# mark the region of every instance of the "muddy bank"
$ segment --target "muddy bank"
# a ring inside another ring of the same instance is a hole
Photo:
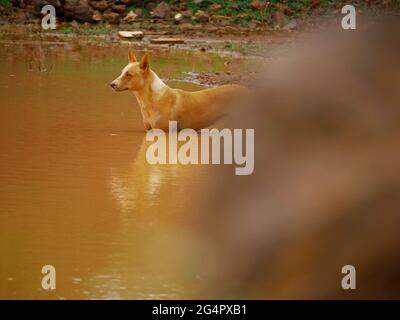
[[[252,67],[260,61],[270,60],[288,50],[293,42],[306,35],[306,33],[294,32],[267,32],[262,35],[254,35],[250,37],[199,37],[184,35],[178,37],[184,41],[178,44],[167,44],[153,43],[152,39],[162,36],[166,39],[170,36],[151,31],[145,32],[142,40],[128,40],[118,36],[119,28],[112,27],[107,34],[93,34],[87,33],[84,25],[75,28],[74,32],[66,33],[61,29],[53,31],[43,31],[38,25],[8,25],[0,27],[0,45],[15,44],[31,44],[33,48],[41,47],[46,44],[58,44],[62,47],[77,50],[83,47],[92,48],[96,52],[96,48],[115,49],[132,48],[136,51],[150,51],[155,59],[160,52],[167,52],[174,50],[190,51],[200,56],[211,54],[216,54],[222,58],[224,66],[221,70],[215,70],[215,72],[188,72],[182,80],[204,86],[213,86],[230,83],[247,83],[256,68]]]
[[[253,70],[246,70],[245,74],[231,71],[230,64],[238,59],[254,61],[260,60],[271,60],[284,54],[290,50],[292,44],[307,37],[312,31],[334,27],[339,27],[342,16],[340,9],[342,2],[338,1],[334,5],[327,7],[316,1],[314,6],[297,11],[287,5],[275,4],[267,10],[263,17],[254,16],[254,12],[267,9],[263,3],[256,4],[250,1],[245,11],[240,8],[225,10],[225,17],[219,13],[223,8],[217,9],[209,4],[191,8],[188,14],[188,1],[178,1],[156,2],[148,7],[138,8],[134,0],[125,0],[118,4],[105,0],[84,2],[80,0],[68,1],[21,0],[10,2],[10,6],[3,6],[9,0],[4,0],[0,6],[0,42],[5,43],[10,42],[66,43],[74,47],[86,46],[119,47],[131,47],[137,50],[146,50],[151,51],[177,49],[194,51],[200,53],[217,53],[225,58],[226,72],[193,73],[187,74],[187,81],[198,84],[211,86],[229,83],[247,83],[253,74]],[[398,6],[394,0],[383,3],[372,1],[367,4],[362,1],[357,6],[357,23],[361,25],[363,18],[378,14],[399,15]],[[56,29],[44,30],[40,23],[42,16],[39,9],[46,3],[54,4],[57,11],[57,20]],[[113,13],[116,18],[113,22],[104,18]],[[130,32],[139,33],[139,37],[129,37]]]
[[[266,1],[262,0],[236,1],[223,3],[219,1],[205,0],[149,0],[145,1],[131,0],[120,0],[116,1],[106,0],[1,0],[0,5],[0,23],[24,24],[35,23],[39,21],[43,15],[40,10],[46,5],[53,5],[58,22],[88,23],[94,25],[126,25],[147,30],[164,30],[177,29],[182,33],[210,32],[218,34],[232,34],[244,32],[256,32],[268,30],[290,30],[304,27],[316,17],[333,14],[337,14],[348,1],[323,1],[319,0],[305,1]],[[389,11],[400,8],[397,0],[379,1],[375,0],[361,0],[354,3],[358,10]]]

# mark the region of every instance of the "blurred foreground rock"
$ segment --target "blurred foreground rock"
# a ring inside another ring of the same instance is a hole
[[[255,128],[255,172],[250,176],[243,177],[235,176],[230,167],[215,169],[216,178],[209,198],[203,200],[206,204],[198,214],[198,238],[203,244],[197,256],[198,266],[197,273],[204,283],[204,290],[200,297],[227,298],[330,298],[350,299],[355,298],[400,298],[400,235],[398,231],[400,213],[400,61],[397,56],[400,51],[400,27],[398,23],[384,25],[377,23],[367,31],[328,33],[316,37],[306,45],[293,51],[292,58],[279,61],[265,68],[264,77],[253,84],[258,88],[253,100],[249,101],[232,125],[236,128]],[[357,289],[344,291],[341,287],[343,265],[353,265],[356,269]]]

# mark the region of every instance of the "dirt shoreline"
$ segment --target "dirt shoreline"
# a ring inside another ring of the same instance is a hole
[[[151,43],[151,39],[158,37],[173,37],[149,30],[145,32],[142,40],[128,40],[118,37],[119,28],[113,28],[109,34],[80,34],[78,27],[74,33],[63,33],[56,30],[51,32],[42,30],[36,25],[2,25],[0,29],[0,45],[13,44],[49,45],[54,44],[75,46],[120,47],[130,47],[137,51],[178,50],[187,50],[204,54],[210,53],[217,54],[225,59],[227,72],[193,73],[188,74],[185,81],[205,86],[213,86],[231,83],[248,83],[253,73],[249,70],[245,73],[241,73],[230,71],[229,64],[233,61],[243,62],[273,59],[282,50],[299,37],[305,36],[306,32],[298,32],[266,31],[262,34],[256,32],[250,36],[227,35],[225,36],[199,35],[182,34],[178,37],[184,41],[180,44],[157,44]]]
[[[143,30],[144,35],[142,40],[135,40],[125,39],[117,35],[119,31],[125,30],[125,28],[117,27],[110,28],[106,33],[86,33],[87,27],[83,25],[75,28],[71,32],[65,33],[62,25],[55,30],[47,31],[43,30],[36,24],[15,24],[11,25],[0,25],[0,40],[29,40],[52,41],[54,42],[77,41],[84,43],[96,43],[100,45],[120,45],[124,46],[129,45],[136,47],[151,47],[168,48],[172,47],[177,48],[206,51],[211,50],[218,50],[221,54],[228,53],[252,57],[257,56],[262,56],[265,45],[282,42],[286,42],[289,39],[296,38],[298,35],[306,33],[305,31],[289,31],[291,32],[263,30],[263,32],[259,32],[240,34],[231,34],[221,35],[198,33],[194,34],[186,33],[175,34],[150,30]],[[157,44],[151,43],[151,40],[158,37],[167,38],[178,38],[183,40],[183,44]]]
[[[69,22],[58,23],[56,30],[43,30],[38,21],[28,24],[0,24],[0,44],[14,43],[53,44],[60,44],[78,46],[131,47],[135,50],[187,50],[202,53],[214,53],[223,56],[227,65],[235,60],[257,61],[261,60],[266,61],[275,59],[290,50],[290,46],[298,40],[306,38],[317,30],[339,27],[342,15],[338,12],[334,12],[327,16],[315,15],[297,19],[294,27],[286,30],[273,30],[269,25],[260,25],[254,29],[226,26],[219,26],[208,23],[193,25],[189,28],[184,28],[180,25],[163,22],[157,28],[157,23],[146,21],[136,26],[125,24],[111,25]],[[247,83],[252,76],[252,71],[244,73],[237,73],[229,71],[222,73],[212,73],[192,74],[188,75],[187,81],[206,86],[212,86],[230,83]],[[127,39],[119,36],[119,31],[132,31],[139,30],[143,32],[143,38],[139,40]],[[168,44],[151,43],[154,38],[179,38],[183,43],[175,44]],[[371,12],[360,10],[357,22],[361,27],[365,17],[369,17]],[[390,14],[398,15],[399,11],[391,11]]]

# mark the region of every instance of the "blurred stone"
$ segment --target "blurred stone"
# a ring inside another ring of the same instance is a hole
[[[134,21],[137,17],[137,15],[132,11],[130,11],[123,19],[124,22],[130,23],[134,22]]]
[[[181,13],[176,14],[174,17],[175,22],[183,24],[186,23],[192,23],[192,14],[190,10],[188,10]]]
[[[198,10],[195,14],[195,19],[199,22],[208,22],[210,18],[210,16],[205,12],[201,10]]]
[[[103,21],[103,17],[101,12],[97,11],[94,11],[93,18],[92,16],[93,21],[98,22],[99,22]]]
[[[265,5],[265,3],[264,3],[259,0],[252,0],[250,4],[251,8],[256,9],[254,10],[259,10],[264,9]]]
[[[297,27],[297,23],[296,21],[292,21],[290,22],[283,27],[282,30],[287,31],[289,31],[295,29]]]
[[[209,8],[208,6],[209,11],[214,12],[222,9],[224,7],[220,4],[214,3],[210,5],[209,4]]]
[[[110,24],[118,24],[120,21],[120,17],[118,13],[112,12],[107,12],[103,14],[103,19]]]
[[[54,6],[56,9],[61,7],[61,4],[59,0],[33,0],[32,2],[34,9],[36,13],[40,13],[43,6],[48,5],[48,4]]]
[[[184,33],[189,31],[194,30],[194,28],[193,24],[189,23],[183,23],[179,26],[179,30]]]
[[[124,13],[126,9],[126,5],[122,5],[124,4],[120,5],[114,5],[112,8],[112,10],[120,14],[123,14]]]
[[[93,9],[92,8],[89,4],[87,0],[65,0],[64,11],[65,19],[68,20],[76,20],[76,21],[81,23],[88,22],[92,22],[93,13]]]
[[[240,31],[235,28],[231,26],[226,26],[221,28],[220,27],[217,31],[217,34],[221,35],[236,34]]]
[[[169,5],[165,2],[163,1],[157,5],[154,9],[151,14],[152,17],[156,18],[160,18],[164,19],[165,18],[169,18],[171,13],[171,9]]]
[[[144,34],[142,31],[119,31],[118,33],[119,37],[127,39],[136,39],[141,40],[143,38]]]
[[[25,24],[29,23],[35,19],[34,15],[30,12],[24,11],[18,11],[15,15],[13,19],[13,23],[21,24]]]
[[[109,6],[108,2],[105,0],[101,0],[99,1],[91,1],[90,4],[94,9],[101,11],[105,11]]]
[[[182,14],[181,13],[177,13],[174,17],[175,22],[181,22],[182,18]]]

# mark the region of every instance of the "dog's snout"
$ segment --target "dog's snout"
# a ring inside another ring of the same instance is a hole
[[[111,88],[115,89],[116,87],[116,83],[115,82],[111,82],[110,84]]]

